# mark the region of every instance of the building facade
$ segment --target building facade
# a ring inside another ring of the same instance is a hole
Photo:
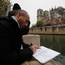
[[[44,22],[43,23],[43,25],[52,25],[65,24],[65,8],[59,7],[58,8],[54,8],[53,10],[53,8],[48,11],[47,10],[43,11],[43,9],[38,9],[37,12],[37,22],[40,21]]]

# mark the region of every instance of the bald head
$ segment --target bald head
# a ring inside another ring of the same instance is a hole
[[[19,10],[15,12],[15,16],[20,25],[23,26],[27,25],[28,21],[30,21],[30,19],[28,13],[24,10]]]
[[[29,20],[30,19],[28,13],[24,10],[17,10],[19,11],[15,14],[19,14],[17,15],[22,18],[24,20]]]

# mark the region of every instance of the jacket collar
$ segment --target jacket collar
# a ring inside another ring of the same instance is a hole
[[[20,26],[15,16],[12,16],[12,17],[18,25],[19,29],[20,27]]]

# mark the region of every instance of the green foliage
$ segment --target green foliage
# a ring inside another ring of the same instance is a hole
[[[43,21],[37,21],[36,27],[37,26],[38,27],[42,27],[43,25]]]
[[[48,11],[46,9],[44,12],[44,16],[48,16]]]
[[[5,15],[6,12],[9,4],[10,4],[10,0],[0,0],[0,16]]]

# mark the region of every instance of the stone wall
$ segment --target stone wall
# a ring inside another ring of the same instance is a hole
[[[38,27],[40,28],[34,27],[36,28],[31,28],[29,31],[29,33],[38,34],[65,34],[65,27]]]
[[[28,34],[30,35],[24,35],[23,37],[23,41],[27,44],[32,44],[30,43],[34,44],[38,44],[36,45],[40,46],[40,36],[38,35],[32,35]]]

